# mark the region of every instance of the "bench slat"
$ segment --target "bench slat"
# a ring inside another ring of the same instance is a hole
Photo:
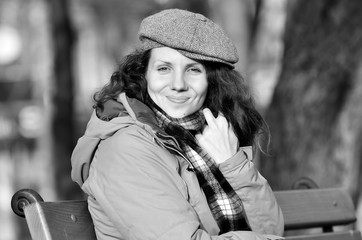
[[[33,240],[56,240],[60,239],[75,240],[96,240],[94,226],[88,209],[87,200],[75,201],[66,201],[44,202],[40,195],[32,190],[27,189],[21,190],[14,194],[11,203],[13,211],[19,216],[25,217]],[[301,190],[279,191],[274,192],[277,200],[283,212],[285,223],[285,230],[295,230],[299,229],[320,227],[332,229],[333,225],[343,225],[355,222],[355,210],[350,195],[346,190],[332,188],[330,189],[307,189]],[[360,231],[352,231],[326,233],[292,236],[287,236],[285,240],[362,240]]]
[[[361,233],[358,231],[354,231],[350,230],[352,231],[344,232],[327,233],[312,235],[306,235],[294,236],[286,237],[285,240],[361,240]]]
[[[33,239],[43,239],[47,240],[56,239],[79,240],[96,240],[95,235],[94,226],[90,214],[88,210],[86,201],[64,201],[62,202],[38,202],[31,204],[24,208],[24,210],[31,235]]]
[[[285,230],[293,230],[305,228],[321,227],[325,227],[337,225],[343,225],[355,222],[356,220],[354,206],[349,194],[346,190],[338,188],[332,188],[328,189],[309,189],[301,190],[275,191],[275,195],[284,215],[285,225]]]

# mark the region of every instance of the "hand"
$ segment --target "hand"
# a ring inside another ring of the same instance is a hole
[[[210,110],[211,109],[205,108],[203,111],[207,124],[202,133],[199,133],[195,136],[200,146],[214,159],[217,164],[219,164],[225,161],[231,157],[237,152],[238,148],[238,140],[236,135],[233,130],[231,124],[230,126],[226,119],[221,112],[216,119]]]

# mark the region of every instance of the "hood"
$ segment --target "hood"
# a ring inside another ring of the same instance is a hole
[[[73,151],[71,158],[72,169],[71,176],[73,180],[81,186],[82,186],[88,177],[89,173],[89,168],[93,158],[96,149],[101,140],[107,139],[109,137],[119,130],[133,124],[140,124],[144,125],[146,124],[156,131],[158,128],[154,114],[151,109],[137,99],[129,98],[122,92],[117,100],[110,100],[105,103],[103,111],[94,111],[87,125],[85,133],[78,141]]]

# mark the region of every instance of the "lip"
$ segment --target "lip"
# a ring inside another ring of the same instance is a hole
[[[188,101],[189,97],[179,96],[166,96],[167,99],[171,102],[175,103],[180,104],[184,103]]]

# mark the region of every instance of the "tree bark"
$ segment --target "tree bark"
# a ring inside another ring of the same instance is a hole
[[[254,39],[258,25],[260,7],[262,2],[261,0],[254,1],[248,0],[225,0],[223,1],[210,1],[210,18],[220,25],[223,29],[233,41],[237,49],[239,57],[239,61],[235,64],[235,68],[244,75],[247,75],[250,60],[251,50],[253,46]]]
[[[362,99],[362,29],[359,25],[362,21],[362,3],[358,0],[330,0],[308,1],[296,0],[289,10],[285,34],[285,47],[282,71],[270,106],[266,113],[266,120],[269,125],[271,136],[271,151],[268,157],[262,157],[262,171],[274,189],[288,189],[293,181],[300,177],[305,176],[312,178],[321,187],[335,187],[339,186],[348,188],[356,202],[360,193],[361,179],[361,164],[362,152],[360,144],[362,136],[362,109],[360,103]]]
[[[73,96],[74,92],[73,63],[73,49],[75,37],[69,14],[69,5],[67,0],[49,0],[49,13],[51,24],[51,31],[53,43],[53,52],[54,88],[52,92],[52,99],[53,109],[51,120],[51,127],[53,148],[52,148],[55,172],[55,185],[58,198],[63,199],[74,199],[76,194],[80,191],[78,186],[75,185],[70,178],[70,173],[71,169],[70,158],[74,145],[75,145],[73,123]]]

